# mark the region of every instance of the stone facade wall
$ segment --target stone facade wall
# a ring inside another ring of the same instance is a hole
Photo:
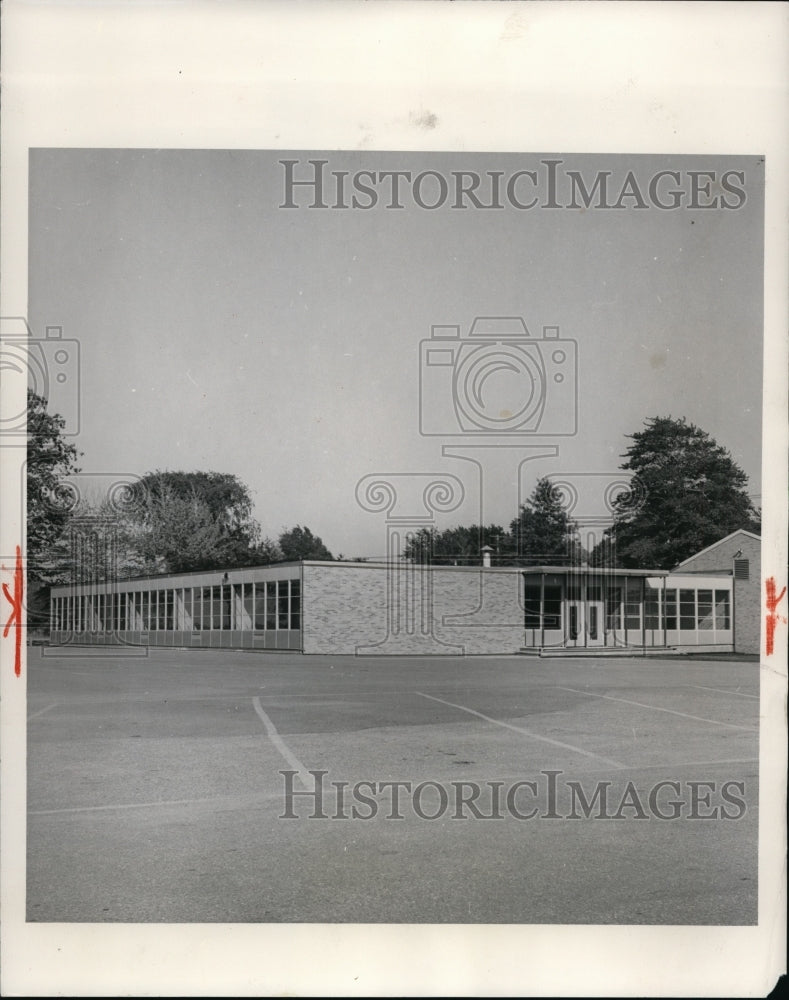
[[[339,563],[305,564],[303,580],[303,649],[305,653],[378,655],[511,654],[522,648],[524,632],[520,573],[505,570],[457,567],[428,568],[412,566],[356,566]]]

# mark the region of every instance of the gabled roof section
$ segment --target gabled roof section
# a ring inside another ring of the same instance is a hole
[[[762,538],[758,535],[745,529],[737,529],[718,541],[710,545],[677,564],[674,568],[675,570],[680,568],[695,559],[701,555],[709,552],[733,538],[744,535],[760,542]]]

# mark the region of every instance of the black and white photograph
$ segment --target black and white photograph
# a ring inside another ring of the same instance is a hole
[[[505,995],[578,990],[616,995],[765,995],[786,966],[773,941],[781,926],[786,672],[785,281],[773,296],[787,235],[773,220],[786,184],[765,141],[685,142],[658,139],[593,145],[551,129],[482,128],[459,139],[429,71],[385,129],[373,111],[379,80],[331,136],[322,123],[332,107],[309,60],[322,25],[340,32],[356,18],[366,41],[407,56],[409,32],[423,25],[419,54],[438,58],[440,28],[487,64],[499,50],[506,70],[487,70],[505,98],[520,93],[511,77],[555,14],[558,32],[576,4],[379,4],[261,6],[259,16],[231,5],[217,29],[305,33],[291,80],[240,85],[237,133],[216,126],[201,142],[190,118],[174,125],[171,95],[213,123],[220,105],[202,107],[200,51],[212,22],[152,8],[153,23],[79,10],[77,36],[113,81],[92,31],[141,30],[122,52],[134,68],[159,16],[188,35],[169,52],[157,34],[159,108],[119,84],[117,109],[95,96],[95,127],[33,127],[19,95],[40,99],[41,76],[13,77],[4,168],[4,230],[23,234],[3,259],[2,358],[3,779],[5,968],[9,995],[31,995],[60,974],[60,988],[113,995],[219,992]],[[371,55],[340,73],[338,52],[327,58],[338,99]],[[31,36],[30,9],[15,3],[12,39]],[[309,84],[315,126],[290,127]],[[450,58],[458,105],[480,121]],[[763,960],[723,977],[738,948]],[[763,27],[786,28],[781,12],[754,5]],[[614,27],[654,14],[653,4],[637,4]],[[674,4],[674,17],[695,22],[700,4]],[[457,24],[462,10],[478,27],[473,43]],[[250,127],[253,92],[266,128]],[[9,760],[25,760],[9,786]],[[288,93],[291,110],[266,103]],[[721,47],[734,36],[719,22]]]

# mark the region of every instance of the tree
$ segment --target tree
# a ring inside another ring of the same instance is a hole
[[[759,531],[759,515],[746,492],[748,483],[746,474],[733,460],[729,452],[704,431],[682,418],[656,417],[645,420],[645,429],[628,436],[632,442],[625,453],[622,468],[636,475],[639,491],[621,495],[615,502],[614,522],[593,554],[594,561],[599,562],[604,548],[623,567],[670,569],[686,558],[738,529]]]
[[[438,565],[479,565],[481,561],[481,551],[484,546],[490,546],[494,551],[494,557],[501,549],[509,551],[508,536],[501,526],[492,524],[487,526],[460,526],[439,531],[434,528],[420,528],[409,538],[402,556],[408,561],[418,563],[430,563]]]
[[[57,561],[50,558],[50,549],[64,533],[72,513],[69,494],[63,482],[67,477],[78,472],[77,463],[79,456],[76,446],[64,440],[63,429],[66,423],[60,415],[47,413],[47,400],[28,389],[27,398],[27,515],[26,549],[28,581],[48,583],[58,582],[62,576],[62,569]]]
[[[130,488],[124,519],[126,531],[135,546],[146,572],[183,572],[195,570],[245,566],[267,560],[261,557],[260,527],[252,517],[252,501],[247,487],[231,474],[211,472],[182,472],[156,471],[145,475]]]
[[[521,507],[517,518],[511,522],[509,538],[513,553],[521,565],[559,564],[564,565],[580,561],[583,553],[578,537],[577,525],[569,516],[562,503],[561,493],[547,477],[539,479],[530,497]]]
[[[334,558],[319,536],[314,536],[309,528],[297,525],[291,529],[283,531],[279,536],[278,545],[283,559],[290,561],[303,560],[317,560],[328,561]]]

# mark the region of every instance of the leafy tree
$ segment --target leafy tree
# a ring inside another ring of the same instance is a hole
[[[309,528],[297,525],[291,529],[281,532],[278,542],[282,558],[288,561],[303,560],[321,560],[326,561],[334,559],[331,552],[327,549],[320,537],[314,536]]]
[[[599,562],[605,550],[622,567],[669,569],[691,555],[738,529],[759,531],[759,515],[747,494],[747,475],[733,460],[729,452],[704,431],[682,418],[656,417],[645,420],[645,429],[628,436],[632,442],[625,453],[622,468],[635,474],[641,487],[641,501],[635,504],[631,495],[625,494],[616,500],[614,522],[593,554],[594,560]]]
[[[68,493],[64,487],[64,479],[79,471],[77,464],[79,454],[76,447],[64,439],[63,430],[65,422],[61,416],[47,412],[47,400],[28,389],[27,400],[27,516],[26,549],[28,582],[54,583],[63,579],[63,569],[58,560],[52,558],[51,548],[64,533],[72,513]]]
[[[408,561],[418,563],[430,563],[438,565],[478,565],[481,560],[481,551],[484,546],[490,546],[494,551],[494,562],[498,553],[504,550],[509,551],[510,547],[507,534],[501,526],[492,524],[487,526],[460,526],[439,531],[433,528],[421,528],[411,536],[405,547],[403,557]]]
[[[265,536],[257,545],[252,553],[252,564],[257,565],[264,565],[283,560],[283,556],[276,542]]]
[[[147,474],[131,488],[124,518],[126,531],[131,539],[147,572],[175,572],[251,565],[260,560],[260,527],[252,517],[252,501],[247,487],[231,474],[211,472],[179,472],[158,471]]]
[[[583,553],[578,537],[577,525],[568,515],[562,503],[561,493],[547,477],[539,479],[530,497],[521,507],[518,516],[511,522],[509,535],[511,548],[519,563],[523,565],[557,564],[566,565],[580,560]]]

